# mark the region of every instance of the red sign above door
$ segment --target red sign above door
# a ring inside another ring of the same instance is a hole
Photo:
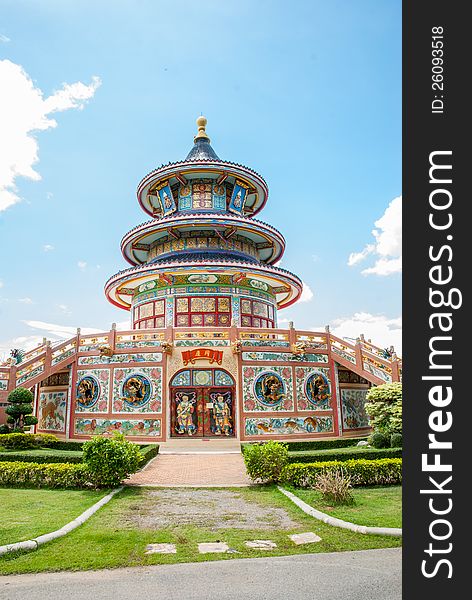
[[[200,360],[207,360],[211,364],[216,363],[221,366],[222,362],[223,356],[223,351],[219,350],[215,350],[210,348],[197,348],[192,350],[182,351],[182,357],[184,366],[186,366],[190,363],[195,365],[195,361]]]

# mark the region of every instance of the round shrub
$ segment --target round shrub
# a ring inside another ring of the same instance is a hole
[[[97,436],[84,443],[83,448],[83,461],[86,465],[96,485],[101,486],[115,486],[119,484],[130,475],[138,470],[142,460],[142,456],[137,445],[126,440],[123,434],[116,433],[112,438]]]
[[[388,448],[390,445],[390,437],[383,433],[379,432],[374,432],[369,438],[369,442],[371,446],[378,449],[383,448]]]
[[[402,434],[398,433],[394,433],[391,437],[390,442],[391,447],[394,448],[401,448],[402,446]]]
[[[0,424],[0,434],[8,434],[10,432],[10,428],[6,424],[2,424],[1,426]]]
[[[274,441],[269,441],[261,444],[252,444],[244,447],[244,459],[248,476],[254,481],[259,481],[265,483],[277,482],[281,480],[282,472],[288,462],[289,457],[287,444]]]

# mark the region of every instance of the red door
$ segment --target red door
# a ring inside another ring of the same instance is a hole
[[[187,388],[172,389],[171,429],[171,435],[175,437],[231,437],[235,435],[234,426],[234,401],[233,388],[220,388],[191,387]]]

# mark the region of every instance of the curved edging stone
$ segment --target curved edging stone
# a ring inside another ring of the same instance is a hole
[[[315,509],[303,501],[294,494],[283,488],[278,485],[278,490],[286,496],[307,514],[329,525],[350,530],[354,532],[363,534],[380,535],[402,537],[402,528],[396,528],[374,527],[363,526],[348,522],[331,516]]]
[[[85,522],[97,511],[111,500],[113,496],[123,490],[123,485],[108,494],[76,518],[61,528],[50,533],[44,534],[33,539],[6,545],[0,546],[0,556],[12,552],[23,550],[36,550],[40,545],[66,535]]]

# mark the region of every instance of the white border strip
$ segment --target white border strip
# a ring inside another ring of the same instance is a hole
[[[339,519],[332,517],[327,514],[317,510],[310,506],[295,495],[279,486],[278,485],[278,490],[286,496],[304,512],[317,519],[329,525],[350,530],[354,532],[363,534],[380,535],[402,537],[402,528],[388,528],[363,526],[355,524]]]
[[[0,546],[0,556],[12,552],[24,550],[35,550],[41,545],[60,537],[64,536],[69,533],[89,519],[97,511],[111,500],[113,496],[123,490],[123,485],[108,494],[76,518],[61,528],[50,533],[39,536],[31,540]]]

